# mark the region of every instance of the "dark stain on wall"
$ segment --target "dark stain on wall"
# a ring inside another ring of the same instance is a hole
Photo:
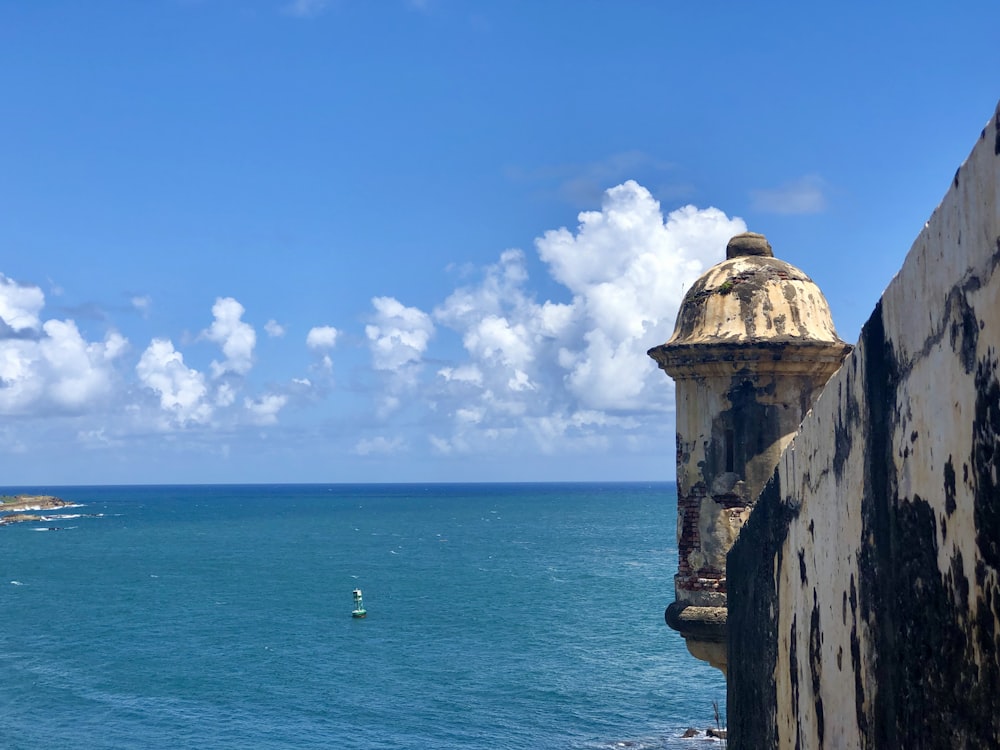
[[[956,477],[951,454],[944,467],[944,480],[945,506],[946,512],[949,517],[954,513],[957,507],[956,502]]]
[[[846,461],[851,452],[853,436],[860,423],[860,414],[858,401],[853,394],[853,382],[856,375],[857,360],[855,357],[852,361],[852,369],[838,386],[838,401],[842,406],[838,413],[834,428],[834,451],[833,464],[835,475],[839,481],[842,476]],[[846,389],[846,404],[845,397],[843,389]]]
[[[977,616],[974,632],[984,663],[992,667],[984,670],[982,678],[985,689],[996,695],[1000,689],[1000,675],[997,668],[998,658],[998,651],[996,622],[1000,617],[1000,600],[994,571],[992,582],[988,582],[985,564],[981,560],[977,562],[975,574],[977,585],[980,593],[977,597]]]
[[[868,716],[865,703],[865,693],[863,679],[863,669],[861,661],[861,652],[860,639],[858,633],[858,601],[856,583],[853,573],[850,579],[850,602],[852,621],[850,640],[851,662],[855,685],[855,706],[857,726],[862,737],[866,737],[869,732]]]
[[[886,339],[880,301],[862,331],[861,339],[865,360],[864,390],[868,433],[864,451],[865,468],[862,503],[862,537],[859,552],[859,600],[861,617],[872,631],[874,651],[887,656],[897,651],[895,629],[879,627],[886,619],[885,604],[892,601],[893,591],[891,542],[889,535],[892,525],[890,505],[885,500],[890,484],[889,468],[893,463],[888,399],[895,392],[898,379],[895,355]],[[875,658],[873,677],[880,688],[875,692],[871,726],[863,741],[866,747],[898,747],[895,736],[896,698],[894,667],[889,658]],[[861,669],[860,656],[855,669]]]
[[[974,499],[974,518],[977,531],[977,543],[982,560],[994,570],[1000,569],[1000,487],[997,480],[1000,475],[1000,383],[997,378],[998,362],[995,353],[990,349],[977,368],[975,377],[976,399],[973,426],[971,463]]]
[[[820,626],[820,615],[816,589],[813,593],[814,604],[810,619],[809,662],[819,746],[823,747],[825,728],[823,703],[820,691],[822,671],[822,658],[821,654],[822,640],[822,634]]]
[[[702,468],[702,478],[710,488],[715,478],[726,472],[732,472],[741,467],[746,467],[749,475],[753,473],[753,466],[748,463],[781,437],[780,406],[762,403],[763,397],[774,395],[775,383],[769,379],[761,384],[749,370],[733,376],[727,394],[731,408],[721,411],[713,421],[711,441],[705,452],[705,462]],[[748,484],[749,500],[760,490],[768,476],[739,476]]]
[[[798,710],[800,694],[798,674],[797,622],[797,616],[793,615],[789,636],[789,678],[792,700],[791,710],[796,728],[796,741],[795,746],[796,750],[801,750],[801,738],[800,723],[798,719]]]
[[[996,710],[997,662],[987,658],[980,669],[970,637],[973,614],[968,611],[968,585],[960,555],[953,556],[947,575],[940,575],[935,513],[930,503],[918,496],[900,499],[891,455],[892,437],[901,420],[895,409],[899,370],[891,342],[885,337],[880,304],[862,332],[866,376],[864,385],[868,438],[866,443],[859,590],[860,612],[871,634],[870,676],[877,686],[870,707],[871,725],[862,728],[864,748],[975,748],[1000,746],[1000,715]],[[1000,507],[994,475],[1000,432],[1000,384],[996,383],[996,361],[987,359],[977,370],[977,413],[974,437],[973,473],[976,486],[976,518],[981,556],[992,569],[977,574],[988,585],[979,610],[980,621],[986,615],[991,623],[978,625],[980,643],[987,639],[995,650],[992,620],[996,603],[995,570],[1000,557]],[[942,489],[948,507],[948,492],[956,492],[952,461]],[[860,648],[852,631],[852,662],[858,676]],[[863,697],[859,695],[859,725]]]
[[[950,343],[953,350],[959,354],[966,373],[971,373],[975,367],[979,328],[979,323],[966,295],[965,291],[974,291],[980,287],[980,280],[975,277],[971,277],[962,288],[955,287],[947,299],[947,306],[951,317],[950,334]]]
[[[899,666],[894,687],[899,697],[893,722],[900,747],[995,747],[1000,725],[995,714],[995,698],[982,690],[967,633],[968,612],[967,603],[968,582],[965,578],[960,554],[953,559],[948,575],[943,579],[938,568],[938,548],[936,543],[934,511],[926,501],[915,495],[912,501],[902,500],[897,509],[898,554],[896,610],[889,618],[898,629],[900,646],[894,654],[878,652],[878,658],[898,661]]]
[[[773,679],[777,656],[777,590],[772,568],[776,558],[781,565],[781,548],[786,538],[789,525],[799,512],[782,501],[780,480],[776,471],[759,496],[754,509],[727,558],[727,573],[729,577],[728,618],[730,632],[739,635],[729,641],[728,667],[729,747],[733,750],[758,750],[775,747],[777,740],[776,688]]]

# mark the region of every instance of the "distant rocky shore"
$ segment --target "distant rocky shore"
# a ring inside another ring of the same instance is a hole
[[[50,510],[70,506],[71,503],[54,496],[44,495],[0,496],[0,525],[7,525],[17,523],[45,520],[42,516],[28,514],[23,511]]]

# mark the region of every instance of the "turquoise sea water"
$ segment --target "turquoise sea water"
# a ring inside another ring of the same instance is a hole
[[[662,623],[676,565],[674,487],[670,484],[90,487],[57,488],[54,493],[84,506],[62,512],[87,516],[0,527],[0,748],[569,748],[688,748],[705,742],[678,739],[684,728],[714,726],[712,701],[725,702],[723,676],[689,656],[680,638]],[[351,619],[353,588],[363,588],[368,619]]]

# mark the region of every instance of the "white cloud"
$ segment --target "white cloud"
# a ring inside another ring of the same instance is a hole
[[[93,448],[122,447],[126,444],[125,441],[109,435],[104,427],[87,430],[81,430],[77,432],[77,441],[86,448]]]
[[[476,385],[482,384],[483,380],[483,373],[477,365],[473,364],[468,364],[457,368],[447,367],[442,368],[438,371],[438,375],[442,377],[447,381],[470,383]]]
[[[472,408],[461,408],[456,411],[455,416],[458,421],[474,424],[480,424],[486,415],[486,410],[482,407],[476,407]]]
[[[306,345],[312,350],[330,349],[335,346],[339,333],[338,329],[331,326],[320,326],[311,328],[306,337]]]
[[[110,332],[104,342],[86,342],[72,320],[50,320],[43,323],[37,339],[0,339],[0,413],[81,413],[95,409],[106,401],[112,390],[115,378],[113,363],[126,348],[127,342],[118,332]]]
[[[224,408],[233,404],[236,399],[236,390],[231,383],[223,382],[218,385],[215,392],[214,403],[216,407]]]
[[[433,399],[435,410],[451,419],[450,435],[435,427],[430,440],[435,450],[446,454],[482,450],[500,442],[531,440],[544,452],[574,445],[581,450],[596,450],[608,436],[636,430],[635,414],[646,420],[670,407],[670,384],[645,353],[647,349],[669,339],[683,293],[705,268],[723,259],[728,238],[746,230],[744,222],[713,208],[683,207],[664,217],[658,203],[646,189],[631,180],[605,192],[601,210],[581,212],[576,230],[563,228],[544,233],[534,244],[553,278],[565,287],[570,301],[536,300],[530,292],[524,254],[516,249],[503,252],[497,264],[487,268],[478,283],[455,290],[434,312],[435,320],[459,333],[469,360],[439,367]]]
[[[383,436],[378,436],[374,438],[359,440],[355,446],[352,452],[357,455],[361,456],[380,455],[390,455],[398,453],[406,448],[405,442],[401,437],[387,438]]]
[[[245,399],[244,403],[245,407],[250,413],[253,421],[259,425],[269,425],[276,424],[278,412],[285,406],[288,400],[287,396],[280,394],[266,394],[257,400]]]
[[[89,342],[85,340],[73,320],[41,320],[41,313],[45,303],[44,293],[38,287],[19,283],[0,274],[0,413],[78,414],[97,408],[108,399],[115,382],[114,362],[127,348],[127,340],[115,331],[109,332],[103,342]]]
[[[520,370],[515,370],[513,376],[508,380],[507,385],[508,389],[513,392],[532,390],[536,390],[536,385],[532,383],[528,375],[524,372]]]
[[[41,354],[35,342],[20,340],[0,340],[0,412],[11,414],[24,411],[41,397],[44,387],[42,380],[36,376],[36,368]]]
[[[370,389],[373,420],[393,420],[381,429],[394,433],[355,442],[356,455],[382,456],[418,448],[455,456],[479,453],[537,454],[634,449],[634,435],[662,434],[662,413],[671,407],[670,383],[644,352],[669,338],[684,290],[709,265],[722,259],[728,238],[746,229],[744,223],[715,209],[686,206],[666,215],[648,191],[633,181],[606,190],[599,210],[582,212],[576,226],[546,232],[535,241],[536,259],[515,248],[503,251],[493,265],[463,274],[463,283],[429,313],[388,296],[375,296],[364,329],[372,379],[350,367],[351,393]],[[281,384],[255,389],[251,377],[257,336],[240,303],[228,296],[214,301],[212,324],[196,338],[173,340],[215,342],[223,354],[188,363],[169,338],[156,338],[125,367],[121,363],[129,354],[128,342],[117,332],[93,342],[71,321],[43,319],[44,294],[0,276],[0,414],[82,414],[104,408],[99,422],[73,424],[68,434],[93,447],[104,445],[108,436],[127,441],[129,428],[148,429],[151,409],[160,428],[199,426],[236,431],[255,425],[274,425],[290,402],[318,407],[294,414],[336,420],[346,416],[331,399],[329,412],[321,402],[331,394],[331,352],[348,333],[326,325],[310,328],[304,339],[313,359],[307,373],[262,368],[256,379]],[[529,277],[529,268],[546,269],[549,299],[535,292],[545,285]],[[272,318],[262,329],[270,336],[284,336],[287,328]],[[139,312],[149,308],[146,297],[131,300]]]
[[[668,408],[669,388],[645,351],[669,338],[684,291],[706,267],[722,259],[728,238],[746,230],[746,224],[713,208],[682,207],[664,218],[659,204],[646,189],[631,180],[607,191],[600,211],[583,211],[575,231],[563,228],[544,233],[534,244],[554,279],[566,286],[572,302],[534,301],[526,290],[527,275],[522,252],[506,250],[477,286],[458,289],[434,312],[437,320],[459,332],[471,362],[437,371],[456,399],[467,400],[449,412],[468,407],[469,385],[479,386],[479,397],[492,415],[479,420],[484,424],[507,420],[514,414],[525,420],[564,409],[581,410],[644,411]],[[477,373],[477,379],[456,377],[459,372]]]
[[[44,293],[37,286],[22,285],[0,273],[0,339],[38,331],[41,324],[39,315],[44,305]]]
[[[813,214],[825,211],[827,204],[825,181],[817,175],[807,175],[780,187],[771,189],[757,189],[750,192],[753,209],[760,212],[784,215]]]
[[[185,366],[182,353],[175,350],[171,340],[154,339],[143,353],[136,367],[136,372],[142,384],[159,395],[161,408],[169,415],[172,421],[181,426],[191,423],[201,424],[209,422],[213,411],[212,407],[206,400],[208,392],[204,377],[201,373]]]
[[[229,371],[240,375],[246,374],[251,368],[253,363],[253,352],[256,342],[256,334],[253,327],[241,320],[245,309],[237,300],[228,297],[217,299],[212,308],[214,320],[211,326],[201,335],[220,346],[226,358],[223,362],[212,361],[211,366],[213,375],[218,378]]]
[[[512,323],[505,318],[492,315],[488,315],[468,330],[463,338],[463,342],[467,350],[475,357],[486,362],[501,363],[512,368],[526,367],[534,357],[533,349],[528,330],[523,323]]]
[[[376,313],[372,323],[366,326],[365,331],[369,343],[375,368],[379,370],[397,370],[403,366],[419,362],[434,332],[434,325],[429,315],[415,307],[406,307],[393,297],[376,297],[371,300]]]
[[[144,317],[147,317],[152,304],[152,299],[147,295],[138,295],[131,297],[130,302],[131,306]]]
[[[429,435],[428,440],[433,450],[438,453],[444,455],[450,455],[454,450],[451,440],[434,435]]]
[[[110,370],[107,365],[122,353],[126,345],[125,339],[116,333],[111,333],[103,343],[87,343],[82,337],[73,321],[48,320],[43,325],[45,336],[37,343],[48,371],[49,391],[54,403],[72,410],[80,410],[109,393],[111,388]]]
[[[643,409],[664,401],[666,391],[645,350],[668,339],[684,291],[707,266],[722,259],[728,238],[747,229],[742,219],[730,219],[717,209],[686,206],[670,213],[664,222],[660,207],[647,190],[631,180],[607,191],[601,211],[582,212],[576,234],[564,228],[546,233],[535,242],[541,258],[549,264],[553,276],[570,288],[585,330],[580,343],[567,347],[560,357],[567,370],[566,384],[583,406],[604,409]],[[646,388],[656,378],[656,388]]]

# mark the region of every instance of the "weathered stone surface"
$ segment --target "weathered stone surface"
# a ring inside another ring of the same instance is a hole
[[[756,256],[773,257],[772,247],[763,234],[747,232],[742,234],[734,236],[727,245],[726,252],[727,259],[743,256]]]
[[[812,280],[801,270],[777,258],[759,255],[737,255],[712,267],[693,284],[686,294],[679,312],[673,336],[664,348],[654,349],[651,353],[662,365],[665,359],[668,364],[670,351],[686,346],[710,344],[736,344],[788,342],[815,342],[843,344],[837,336],[825,298]]]
[[[648,352],[676,382],[679,570],[675,578],[675,603],[664,614],[669,625],[683,635],[692,654],[726,670],[726,556],[746,520],[751,500],[760,492],[816,394],[851,348],[836,336],[827,304],[816,285],[801,271],[775,258],[764,235],[748,233],[732,238],[727,248],[728,259],[709,269],[689,290],[680,310],[672,339]]]
[[[867,322],[855,351],[823,390],[746,523],[728,558],[730,747],[736,748],[1000,748],[1000,510],[1000,152],[1000,107]]]

